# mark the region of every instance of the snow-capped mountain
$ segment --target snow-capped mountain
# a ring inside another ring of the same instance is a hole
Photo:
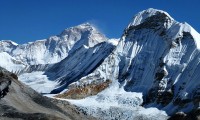
[[[85,45],[79,48],[74,51],[69,53],[69,54],[66,58],[59,62],[55,64],[39,65],[30,66],[24,69],[24,74],[21,74],[19,77],[23,82],[31,86],[36,90],[41,93],[58,93],[68,88],[66,87],[73,82],[77,81],[83,77],[93,72],[104,60],[112,51],[115,47],[116,43],[116,40],[112,39],[98,44],[92,47],[89,47]]]
[[[51,36],[50,38],[41,40],[38,40],[34,42],[30,42],[26,44],[19,45],[9,40],[7,42],[6,40],[0,41],[0,55],[3,56],[2,59],[10,61],[17,61],[17,64],[16,62],[12,62],[12,69],[3,63],[0,64],[2,67],[6,68],[11,71],[17,71],[22,68],[20,67],[22,66],[42,64],[47,64],[56,63],[60,61],[68,56],[69,52],[72,52],[84,45],[88,47],[92,47],[99,43],[103,42],[104,41],[108,39],[102,34],[94,27],[88,23],[85,23],[80,25],[66,29],[59,35],[55,36]],[[16,67],[13,66],[16,65]]]
[[[156,107],[165,111],[169,116],[177,112],[183,112],[187,113],[198,109],[200,100],[200,81],[198,80],[200,77],[200,35],[189,24],[177,22],[167,13],[163,11],[150,8],[139,13],[134,17],[132,21],[125,30],[116,48],[95,71],[87,76],[83,77],[80,81],[88,81],[92,80],[96,81],[110,79],[113,81],[118,80],[119,84],[119,88],[123,87],[126,92],[133,92],[142,93],[143,105],[145,107]],[[91,106],[82,109],[88,112],[88,109],[96,109],[93,111],[89,111],[88,114],[96,113],[93,116],[97,115],[96,111],[99,107],[95,108]],[[84,104],[73,102],[79,106],[86,106]],[[103,100],[111,101],[104,95]],[[97,102],[99,101],[95,98],[91,98]],[[108,114],[107,118],[112,117]],[[124,99],[124,103],[128,100]],[[108,108],[106,112],[110,111]],[[98,114],[101,114],[100,110]]]
[[[142,92],[144,101],[147,104],[151,103],[155,103],[168,112],[169,115],[180,110],[189,111],[198,106],[194,101],[198,98],[199,94],[198,90],[200,85],[199,79],[200,63],[199,65],[200,57],[200,36],[191,26],[186,23],[180,23],[176,21],[167,13],[163,11],[159,10],[151,9],[143,11],[136,15],[133,20],[126,29],[116,49],[115,54],[120,58],[115,60],[119,61],[118,67],[119,71],[118,78],[119,82],[124,84],[124,89],[127,91]]]

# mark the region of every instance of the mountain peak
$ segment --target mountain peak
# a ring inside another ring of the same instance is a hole
[[[83,23],[74,27],[70,27],[72,28],[83,29],[87,29],[93,31],[91,30],[96,30],[96,29],[93,25],[88,22],[84,22],[86,23]],[[69,27],[69,29],[70,29],[70,28]]]
[[[200,41],[199,43],[200,34],[193,28],[188,24],[186,22],[182,23],[178,22],[171,17],[168,13],[164,11],[151,8],[144,10],[135,15],[132,21],[125,30],[124,35],[125,35],[129,34],[132,30],[132,29],[136,30],[141,29],[151,29],[158,32],[159,34],[160,35],[165,37],[165,39],[167,39],[172,42],[177,40],[176,39],[184,38],[182,37],[187,34],[187,35],[192,37],[192,41],[193,39],[195,42],[196,47],[199,49],[200,47]]]
[[[61,34],[61,35],[65,35],[72,31],[79,31],[77,32],[86,31],[97,31],[97,30],[94,26],[87,22],[76,26],[65,29]]]
[[[93,25],[88,22],[84,22],[86,23],[83,23],[77,26],[88,27],[95,27]]]
[[[136,26],[144,22],[146,19],[155,15],[163,14],[172,20],[174,20],[167,12],[160,10],[152,8],[148,8],[150,9],[144,10],[140,12],[134,16],[132,22],[128,25],[131,26]]]
[[[92,47],[97,44],[101,42],[103,42],[109,38],[104,37],[106,36],[104,35],[96,28],[92,25],[89,23],[85,23],[78,25],[79,26],[71,27],[69,28],[64,30],[59,36],[63,38],[70,39],[72,38],[77,39],[77,38],[79,39],[83,39],[87,40],[87,43],[89,44],[84,44],[88,46],[88,47]],[[82,44],[84,43],[79,43]]]

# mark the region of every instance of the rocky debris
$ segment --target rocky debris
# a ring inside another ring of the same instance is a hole
[[[63,93],[59,94],[54,97],[58,98],[73,99],[81,99],[86,97],[95,95],[107,88],[111,82],[111,80],[107,80],[104,82],[96,84],[92,84],[84,85],[79,87],[79,86],[74,87],[76,88],[72,88]]]

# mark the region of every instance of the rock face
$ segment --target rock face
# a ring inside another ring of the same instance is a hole
[[[63,93],[59,94],[53,97],[59,98],[70,99],[81,99],[85,98],[89,96],[97,95],[100,92],[104,90],[110,85],[111,81],[109,80],[106,81],[102,83],[98,83],[88,84],[89,85],[85,84],[82,86],[76,85],[75,83],[70,85],[68,88],[69,88],[69,90]]]
[[[0,63],[0,66],[6,68],[10,71],[12,71],[16,72],[29,65],[47,64],[56,63],[67,57],[69,53],[69,51],[72,52],[84,45],[88,47],[92,47],[99,43],[103,42],[104,41],[108,39],[102,34],[94,27],[88,23],[86,23],[64,30],[60,35],[54,36],[49,37],[51,38],[36,41],[25,44],[19,45],[11,41],[6,40],[0,41],[0,56],[3,56],[3,61],[9,61],[9,66],[7,62],[3,63]]]
[[[78,112],[75,107],[74,107],[67,102],[65,101],[58,101],[50,99],[51,98],[44,97],[36,92],[30,88],[26,86],[16,79],[16,76],[12,73],[9,72],[4,69],[0,68],[1,76],[0,75],[1,86],[0,84],[1,90],[1,98],[2,96],[2,91],[9,86],[9,91],[5,91],[8,92],[7,95],[0,99],[0,119],[2,120],[6,119],[21,120],[33,120],[37,119],[46,120],[64,120],[89,119],[93,119],[88,116],[84,116],[82,113],[78,113]],[[67,108],[63,108],[64,105]]]

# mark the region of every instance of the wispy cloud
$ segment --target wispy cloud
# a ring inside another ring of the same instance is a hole
[[[108,36],[108,30],[106,24],[101,21],[93,19],[86,22],[90,23],[92,25],[99,31],[108,37],[107,34]]]

